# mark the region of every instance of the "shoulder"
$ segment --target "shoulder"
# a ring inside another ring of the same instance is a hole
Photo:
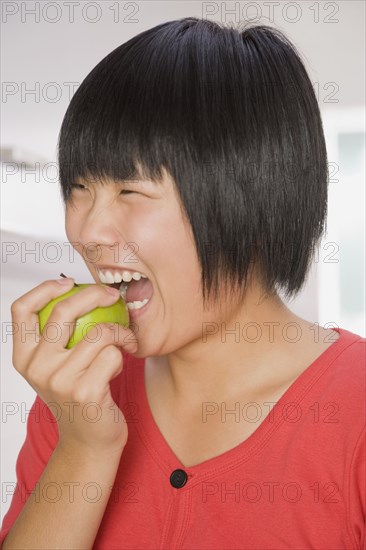
[[[339,428],[351,435],[355,436],[363,430],[365,425],[366,395],[366,339],[359,335],[343,329],[339,329],[340,337],[327,351],[322,359],[318,377],[313,380],[313,387],[310,393],[316,395],[317,399],[327,411],[335,411],[332,418],[338,418]]]
[[[331,382],[338,385],[346,391],[355,390],[358,395],[361,389],[365,386],[366,380],[366,339],[359,335],[344,329],[339,329],[340,337],[330,354],[329,377]]]

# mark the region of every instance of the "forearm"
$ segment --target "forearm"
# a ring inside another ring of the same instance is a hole
[[[66,452],[56,447],[34,491],[30,495],[22,511],[3,542],[2,550],[15,549],[35,549],[40,550],[63,549],[91,549],[95,539],[109,499],[117,471],[120,458],[118,453],[110,455],[96,456]]]

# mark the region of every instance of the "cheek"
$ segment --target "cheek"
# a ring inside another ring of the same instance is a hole
[[[179,210],[166,208],[140,219],[140,223],[136,224],[131,234],[136,236],[136,241],[139,246],[139,254],[141,259],[151,270],[156,277],[161,290],[175,296],[174,303],[180,295],[182,300],[187,300],[187,295],[191,298],[196,297],[200,300],[201,294],[201,272],[194,241],[190,226],[183,218]]]
[[[75,228],[74,215],[71,211],[70,207],[67,206],[65,212],[65,231],[67,236],[69,240],[70,241],[74,240],[73,238],[75,235]]]
[[[144,263],[151,268],[152,272],[166,274],[170,276],[173,272],[177,279],[184,277],[187,282],[198,277],[196,272],[200,273],[194,240],[189,223],[183,217],[179,208],[175,205],[164,203],[157,209],[146,208],[136,209],[126,229],[128,238],[136,244],[137,254]]]
[[[175,240],[172,236],[172,232],[177,236],[179,222],[163,205],[154,208],[143,205],[134,209],[133,213],[129,216],[125,229],[125,236],[136,245],[137,254],[143,262],[152,262],[151,268],[156,267],[156,263],[152,259],[161,260],[164,256],[164,252],[169,249],[171,253],[172,243]]]
[[[75,250],[80,253],[82,252],[82,246],[78,239],[80,222],[81,218],[80,213],[72,211],[71,207],[66,207],[65,214],[65,230],[68,240],[72,245]]]

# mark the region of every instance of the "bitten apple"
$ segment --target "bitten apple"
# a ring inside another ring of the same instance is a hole
[[[89,312],[76,319],[76,323],[75,328],[65,348],[70,349],[84,338],[90,330],[98,323],[117,323],[126,328],[129,326],[129,314],[127,306],[121,297],[113,304],[106,307],[97,307]],[[42,309],[38,313],[40,329],[40,333],[42,334],[45,326],[54,307],[57,303],[79,292],[92,284],[78,284],[69,291],[62,295],[52,300]]]

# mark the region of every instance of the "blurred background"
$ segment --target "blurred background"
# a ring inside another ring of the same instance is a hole
[[[305,287],[299,296],[288,305],[295,313],[326,328],[337,326],[365,336],[365,14],[365,3],[361,1],[277,2],[109,1],[31,2],[1,1],[1,77],[2,81],[1,118],[1,384],[2,415],[1,422],[1,467],[2,497],[1,521],[9,506],[16,479],[15,470],[16,459],[25,436],[27,416],[36,394],[12,366],[12,350],[10,305],[17,298],[46,279],[57,278],[61,272],[74,277],[77,282],[94,282],[82,259],[74,253],[64,231],[64,212],[58,185],[56,154],[57,137],[69,101],[82,81],[96,64],[116,47],[142,31],[169,20],[193,16],[235,25],[245,20],[271,25],[285,32],[300,52],[312,81],[321,109],[328,150],[330,180],[327,232],[320,246]]]

